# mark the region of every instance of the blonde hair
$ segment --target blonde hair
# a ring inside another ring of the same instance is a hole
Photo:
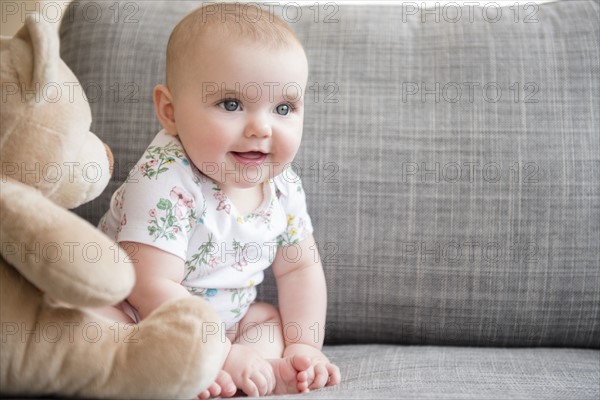
[[[303,49],[302,45],[293,30],[280,18],[271,12],[252,3],[242,4],[238,2],[232,3],[211,3],[199,7],[188,14],[175,26],[171,34],[167,45],[166,68],[166,81],[168,87],[172,89],[177,70],[184,61],[184,56],[194,42],[204,35],[210,32],[222,33],[230,37],[247,39],[265,46],[275,48],[284,48],[295,42]]]

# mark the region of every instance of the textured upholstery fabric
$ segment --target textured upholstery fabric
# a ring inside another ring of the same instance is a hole
[[[342,382],[339,387],[329,388],[303,395],[301,399],[458,399],[490,400],[509,399],[582,399],[597,399],[600,394],[598,383],[600,376],[600,354],[599,350],[531,348],[524,349],[424,346],[360,345],[326,346],[324,352],[341,368]],[[274,398],[298,398],[289,395]]]
[[[483,19],[483,9],[462,8],[460,22],[449,22],[451,9],[436,22],[435,15],[411,15],[406,8],[383,6],[321,6],[318,19],[312,9],[302,8],[302,18],[292,24],[306,48],[311,69],[306,97],[305,132],[296,167],[303,180],[328,283],[328,343],[379,343],[487,346],[539,346],[600,347],[600,30],[598,1],[544,3],[537,9],[521,8],[517,23],[514,11],[502,7],[502,17],[493,23],[494,9]],[[112,147],[118,164],[112,184],[98,200],[76,211],[95,224],[107,207],[108,200],[159,127],[153,113],[151,90],[164,77],[164,51],[171,28],[197,2],[137,1],[116,16],[110,2],[90,2],[101,10],[96,19],[76,11],[61,25],[62,55],[85,87],[93,109],[93,130]],[[571,379],[561,389],[565,399],[578,382],[576,358],[581,354],[591,371],[598,352],[491,351],[477,350],[362,347],[342,356],[357,364],[374,349],[402,364],[409,355],[407,375],[384,375],[390,379],[413,378],[413,386],[397,388],[397,395],[414,395],[438,375],[468,380],[479,374],[510,374],[500,386],[481,384],[478,398],[493,398],[504,391],[547,394],[555,374]],[[464,398],[468,395],[450,381],[436,394],[444,398]],[[276,300],[272,279],[261,287],[261,298]],[[385,381],[361,381],[362,391],[374,386],[385,392]],[[551,368],[557,360],[556,370],[545,376],[538,368]],[[429,367],[417,369],[421,355]],[[367,367],[376,372],[377,357]],[[76,9],[82,11],[89,2],[81,1]],[[488,356],[501,357],[496,365]]]

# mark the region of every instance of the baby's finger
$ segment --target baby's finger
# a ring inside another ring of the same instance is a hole
[[[270,395],[275,389],[277,383],[273,369],[269,364],[266,369],[262,372],[265,372],[263,373],[267,381],[268,386],[266,395]]]
[[[242,390],[247,396],[252,397],[258,397],[259,395],[259,391],[254,382],[249,378],[245,378],[242,382],[241,387]]]
[[[329,374],[324,363],[319,363],[314,366],[314,371],[315,376],[313,382],[309,388],[312,390],[321,388],[325,386],[329,377]]]
[[[258,391],[258,395],[261,396],[267,395],[269,392],[269,385],[268,379],[265,375],[263,371],[256,371],[252,374],[251,379],[254,383],[254,384]]]
[[[221,370],[217,377],[216,383],[220,385],[221,391],[219,395],[222,397],[231,397],[235,395],[237,388],[230,374],[223,370]]]
[[[326,386],[331,386],[339,384],[341,381],[341,374],[339,368],[334,364],[330,363],[326,365],[329,375],[329,379]]]

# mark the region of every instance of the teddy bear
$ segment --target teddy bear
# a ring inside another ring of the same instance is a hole
[[[2,167],[0,198],[1,215],[0,302],[1,337],[0,360],[0,394],[5,395],[50,395],[100,398],[194,398],[213,382],[224,359],[225,341],[218,317],[206,302],[194,296],[165,303],[139,324],[125,324],[96,313],[97,309],[117,304],[127,297],[134,285],[135,275],[131,262],[124,251],[95,227],[69,210],[98,196],[109,183],[112,161],[110,150],[90,131],[91,111],[82,87],[59,55],[59,39],[55,28],[38,16],[30,14],[21,30],[12,38],[0,38],[0,74],[2,89],[0,116],[0,159]]]

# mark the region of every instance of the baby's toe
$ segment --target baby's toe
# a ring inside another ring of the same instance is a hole
[[[210,396],[213,397],[217,397],[221,394],[222,390],[221,391],[221,386],[217,384],[214,384],[209,387]]]
[[[309,379],[309,370],[305,370],[297,373],[297,378],[298,382],[307,382]]]
[[[237,388],[235,385],[236,384],[231,383],[233,384],[221,387],[221,397],[232,397],[236,394]]]
[[[299,393],[303,393],[308,392],[310,391],[309,387],[309,383],[306,381],[298,381],[297,384],[297,389]]]
[[[314,379],[310,387],[311,390],[320,388],[324,387],[327,383],[329,376],[329,374],[324,364],[320,363],[314,366],[315,375]]]
[[[299,372],[308,370],[311,366],[311,360],[309,357],[305,356],[298,355],[294,355],[291,360],[293,367]]]
[[[209,398],[218,396],[220,392],[220,388],[218,384],[214,382],[205,390],[198,395],[198,399],[204,400],[209,399]]]
[[[341,381],[341,374],[339,369],[340,368],[333,364],[330,364],[326,366],[329,374],[329,380],[328,378],[327,386],[333,386],[339,384]]]
[[[275,359],[269,360],[273,368],[275,379],[275,386],[272,394],[287,394],[301,392],[307,390],[310,383],[302,379],[298,379],[298,374],[304,371],[303,377],[307,376],[307,370],[310,366],[310,360],[308,357],[295,355],[296,356],[288,357],[281,359]],[[303,382],[305,382],[304,386],[299,387],[299,383]]]

